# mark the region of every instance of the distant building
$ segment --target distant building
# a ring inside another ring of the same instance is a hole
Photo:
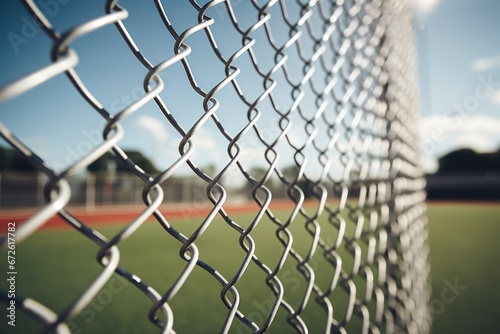
[[[480,154],[468,149],[463,149],[449,153],[439,160],[439,169],[437,173],[432,175],[427,175],[427,191],[429,199],[456,199],[479,200],[500,200],[500,150],[493,153]]]

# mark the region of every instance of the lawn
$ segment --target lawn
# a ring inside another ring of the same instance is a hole
[[[500,315],[500,289],[498,285],[500,280],[500,205],[488,204],[477,205],[463,204],[441,204],[429,206],[428,214],[429,220],[429,235],[432,288],[431,308],[433,312],[433,333],[498,333],[498,323]]]
[[[500,207],[492,205],[465,205],[431,204],[428,212],[429,222],[433,293],[431,299],[434,320],[433,333],[463,332],[496,333],[496,323],[500,310],[496,303],[500,298],[500,290],[496,287],[500,279],[500,247],[498,242],[500,234]],[[99,271],[94,257],[99,248],[74,230],[37,233],[17,247],[17,292],[41,301],[53,310],[60,311],[72,300]],[[72,320],[70,327],[77,333],[158,333],[157,329],[146,318],[151,302],[124,279],[117,277],[111,280],[108,285],[86,309]],[[147,223],[120,246],[120,265],[135,273],[161,293],[173,283],[186,263],[178,256],[180,243],[167,235],[157,224]],[[198,266],[180,291],[170,303],[175,315],[174,327],[178,333],[218,333],[228,311],[220,300],[221,285]],[[244,254],[238,243],[238,233],[217,219],[196,243],[200,250],[200,258],[213,266],[227,278],[232,276],[243,259]],[[254,321],[261,323],[273,300],[271,292],[264,282],[265,275],[252,263],[237,286],[241,296],[240,309],[251,316]],[[257,254],[265,263],[276,264],[283,247],[274,236],[276,225],[265,218],[252,234],[257,246]],[[296,271],[293,261],[287,261],[280,277],[288,290],[296,294],[284,294],[293,306],[297,306],[307,284]],[[323,333],[325,312],[311,299],[304,315],[304,320],[310,328],[310,333]],[[310,262],[313,267],[325,266],[326,270],[317,271],[316,283],[325,289],[332,275],[332,268],[319,256]],[[40,328],[34,321],[18,312],[15,333],[37,333]],[[306,233],[294,229],[294,246],[302,256],[306,253],[312,238]],[[283,325],[286,312],[280,311],[270,333],[290,332],[291,327]],[[171,222],[186,235],[196,228],[199,220]],[[333,315],[341,317],[347,296],[339,291],[334,295],[337,305]],[[240,214],[235,220],[246,226],[251,222],[252,216]],[[247,333],[246,327],[235,321],[231,333]],[[118,231],[117,227],[98,229],[109,238]],[[3,320],[0,324],[0,333],[10,332]],[[348,328],[355,332],[358,324]],[[344,266],[350,266],[347,255]],[[1,282],[0,287],[4,290],[6,282]],[[1,269],[6,267],[2,258]]]

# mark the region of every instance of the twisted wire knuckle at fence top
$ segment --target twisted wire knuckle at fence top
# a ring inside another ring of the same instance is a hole
[[[315,302],[325,311],[325,332],[342,333],[353,319],[360,321],[363,332],[428,332],[430,324],[428,310],[426,224],[422,173],[418,166],[417,104],[411,1],[353,0],[293,0],[249,1],[253,23],[244,25],[237,20],[239,2],[227,0],[189,1],[190,13],[198,23],[180,31],[171,18],[181,14],[171,9],[171,3],[153,0],[156,11],[173,43],[173,55],[153,65],[127,28],[128,9],[117,0],[107,1],[102,15],[63,32],[57,31],[35,2],[26,0],[25,5],[52,43],[51,64],[1,88],[0,101],[23,98],[24,93],[58,76],[67,75],[68,82],[106,122],[102,142],[89,153],[59,172],[0,122],[0,135],[49,178],[44,189],[45,205],[18,228],[16,242],[21,243],[56,214],[100,247],[97,258],[102,270],[63,311],[57,313],[27,296],[21,299],[20,309],[44,325],[46,332],[69,333],[68,322],[88,306],[114,275],[121,275],[151,300],[149,319],[164,333],[174,333],[177,314],[170,304],[195,269],[206,270],[221,286],[221,301],[228,310],[220,332],[227,333],[236,322],[254,332],[265,332],[274,322],[279,309],[285,310],[290,329],[305,334],[309,328],[300,315]],[[72,190],[66,178],[79,172],[110,151],[126,164],[131,174],[143,181],[144,210],[116,235],[109,239],[76,218],[67,207]],[[79,55],[71,46],[76,40],[108,26],[115,28],[134,56],[147,72],[142,83],[144,92],[142,96],[117,112],[111,112],[93,94],[78,73]],[[134,233],[151,215],[164,228],[166,238],[177,239],[185,266],[171,286],[150,286],[137,275],[120,267],[120,244]],[[127,133],[121,124],[128,116],[140,114],[147,103],[154,103],[168,125],[180,135],[177,160],[153,178],[130,159],[119,144]],[[186,236],[168,222],[170,212],[159,208],[165,200],[161,184],[175,176],[181,166],[188,166],[192,174],[206,183],[206,196],[213,206],[192,234]],[[203,261],[197,242],[217,216],[238,233],[243,261],[232,277],[223,276],[211,263]],[[248,315],[251,311],[240,309],[242,285],[237,285],[252,263],[265,275],[265,285],[273,297],[272,306],[260,323],[253,322]],[[258,208],[251,223],[244,227],[225,210],[227,192],[221,181],[236,170],[253,186],[252,196]],[[196,165],[193,155],[199,149],[192,138],[211,121],[227,144],[227,163],[213,175],[209,175]],[[160,75],[171,67],[180,64],[192,89],[203,101],[199,109],[190,111],[199,117],[189,128],[183,127],[176,112],[166,107],[170,100],[183,98],[175,95],[175,84]],[[207,89],[198,84],[203,72],[193,70],[191,54],[200,38],[207,43],[224,69],[223,78]],[[283,247],[277,263],[265,263],[257,256],[259,248],[251,234],[265,217],[275,224],[276,236]],[[232,111],[246,115],[247,122],[234,133],[218,112],[221,105],[217,94],[231,89],[245,107]],[[264,150],[256,153],[266,167],[264,175],[252,175],[242,156],[242,138],[252,132]],[[280,279],[286,261],[293,261],[305,287],[299,303],[290,303],[285,296],[286,287]],[[279,219],[270,208],[274,196],[265,183],[272,177],[277,178],[287,190],[292,209],[285,221]],[[223,15],[238,37],[239,48],[229,55],[220,48],[226,41],[211,29]],[[293,161],[298,171],[292,178],[278,165],[282,145],[293,151]],[[333,315],[336,301],[331,295],[337,288],[349,295],[346,310],[340,318]],[[270,115],[278,118],[279,133],[271,139],[265,137],[261,120]],[[259,94],[246,94],[239,77],[248,71],[258,78],[252,85]],[[303,255],[294,248],[294,239],[310,237],[309,251]],[[330,285],[322,289],[314,279],[318,271],[330,272]],[[312,200],[305,206],[304,189],[299,186],[303,180],[309,181]],[[288,89],[291,105],[282,103],[276,86]],[[274,59],[261,59],[258,49],[264,43],[271,51]],[[336,239],[324,238],[322,223],[337,231]],[[341,248],[353,257],[353,266],[344,267]],[[314,269],[310,262],[318,253],[325,260]],[[293,128],[301,125],[305,135],[300,139],[294,136]],[[292,224],[303,224],[303,234],[291,233]],[[320,168],[310,171],[310,160],[316,160]],[[354,233],[346,233],[346,224],[355,224]],[[280,19],[282,29],[276,29],[271,22]],[[250,60],[251,66],[238,66],[242,59]],[[304,100],[308,93],[314,108]],[[339,158],[332,162],[332,151]],[[2,301],[8,300],[2,291]]]

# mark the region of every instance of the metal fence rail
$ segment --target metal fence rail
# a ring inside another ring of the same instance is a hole
[[[24,295],[20,310],[44,324],[46,332],[68,333],[67,322],[80,313],[115,275],[122,276],[151,300],[150,319],[164,333],[174,333],[178,314],[171,304],[195,268],[204,270],[221,285],[221,301],[228,310],[220,332],[226,333],[238,323],[252,332],[264,332],[276,322],[278,310],[285,310],[290,332],[308,333],[308,328],[301,315],[315,305],[325,310],[325,332],[344,333],[354,321],[360,322],[363,333],[427,333],[431,324],[428,309],[426,223],[422,172],[418,165],[418,107],[412,25],[412,1],[383,0],[159,1],[141,3],[142,9],[155,7],[156,19],[163,24],[162,39],[154,34],[155,43],[169,45],[162,54],[153,54],[138,31],[128,18],[141,9],[128,1],[107,1],[102,15],[89,19],[70,18],[70,29],[59,31],[51,16],[33,1],[24,1],[30,15],[36,18],[44,35],[51,40],[50,64],[0,88],[0,102],[23,100],[29,90],[46,85],[52,80],[66,78],[65,88],[71,88],[83,98],[89,111],[105,120],[101,141],[75,161],[60,167],[36,154],[36,149],[5,124],[0,122],[0,134],[11,147],[18,151],[48,178],[44,188],[44,206],[17,229],[17,241],[19,245],[56,214],[100,247],[97,258],[102,270],[64,310],[57,313]],[[143,211],[116,235],[109,239],[87,226],[66,208],[75,191],[67,180],[107,153],[111,152],[127,166],[129,176],[143,181]],[[127,44],[129,54],[142,69],[142,92],[117,109],[88,82],[79,65],[89,53],[78,51],[86,45],[77,43],[104,29],[115,29],[113,38]],[[180,253],[165,255],[184,259],[185,267],[171,286],[150,286],[120,266],[120,245],[152,216],[164,228],[165,238],[178,240]],[[168,163],[159,174],[150,175],[125,154],[124,139],[135,134],[125,124],[152,107],[173,134],[168,140],[177,146],[177,157],[162,159]],[[185,172],[204,182],[206,199],[213,207],[191,235],[183,235],[169,220],[169,212],[158,208],[167,200],[162,185]],[[232,276],[224,276],[210,263],[203,261],[197,243],[217,216],[237,233],[244,262]],[[248,311],[240,309],[241,280],[251,263],[260,269],[273,296],[272,307],[260,323],[249,318]],[[224,207],[235,175],[244,178],[248,193],[258,206],[251,224],[234,220]],[[258,258],[259,246],[251,236],[264,218],[275,223],[275,236],[282,245],[278,263],[264,263]],[[304,287],[298,303],[291,303],[282,276],[285,261],[293,261]],[[224,157],[214,158],[215,172],[209,172],[198,163],[205,149],[202,142],[209,134],[224,146]],[[275,195],[268,182],[276,182],[285,188],[291,208],[287,220],[280,220],[271,208]],[[349,297],[343,316],[333,315],[339,302],[331,296],[340,289]],[[311,246],[306,254],[295,249],[293,239],[308,238]],[[330,285],[321,287],[315,280],[315,273],[331,272]],[[189,88],[189,96],[180,95],[181,78]],[[316,255],[325,259],[316,269],[310,263]],[[60,93],[54,89],[50,98],[58,100]],[[262,169],[258,174],[252,167],[256,161]],[[301,234],[290,228],[301,223]],[[3,250],[7,244],[6,235],[1,240]],[[343,263],[348,255],[353,266]],[[198,107],[188,108],[191,99]],[[5,290],[0,300],[8,300]],[[285,169],[285,161],[294,167]]]

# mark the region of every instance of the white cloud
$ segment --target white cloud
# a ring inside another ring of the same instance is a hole
[[[50,149],[48,138],[45,137],[41,135],[36,135],[38,136],[33,136],[27,137],[23,139],[24,144],[32,151],[43,159],[49,159],[52,157],[51,154],[52,153]]]
[[[500,54],[497,55],[489,57],[478,58],[473,61],[471,65],[472,69],[476,71],[485,71],[500,67]]]
[[[500,105],[500,90],[497,90],[491,97],[491,102],[495,104]]]
[[[458,117],[450,117],[434,115],[422,119],[420,124],[421,146],[424,164],[430,167],[434,164],[431,160],[435,160],[441,156],[453,150],[460,148],[469,148],[481,153],[496,151],[500,148],[500,118],[481,115],[482,116]]]
[[[216,142],[211,132],[203,128],[199,128],[193,135],[192,140],[194,144],[196,149],[209,150],[216,148]]]
[[[39,136],[34,136],[26,137],[24,140],[24,142],[27,146],[32,147],[45,148],[48,142],[47,138],[41,135],[37,135]]]
[[[140,128],[149,133],[160,143],[164,141],[168,138],[168,134],[166,129],[161,121],[153,117],[145,115],[141,115],[137,120],[137,124]]]
[[[227,142],[221,143],[219,144],[215,135],[214,131],[202,127],[195,132],[191,138],[191,140],[195,147],[195,150],[192,157],[196,164],[200,166],[215,165],[219,168],[221,167],[226,159],[224,157],[227,146]]]
[[[219,162],[213,160],[223,156],[226,146],[218,146],[214,135],[211,131],[204,128],[200,128],[195,132],[191,138],[191,142],[195,145],[195,150],[191,158],[197,160],[198,163],[203,164],[208,164],[208,162],[217,164]],[[171,159],[176,159],[180,157],[179,149],[178,146],[180,142],[180,137],[177,139],[169,140],[168,145],[166,145],[162,148],[161,152]]]
[[[439,165],[437,159],[425,156],[422,156],[421,161],[421,165],[423,169],[426,173],[432,174],[438,171]]]
[[[418,12],[419,13],[424,16],[430,14],[436,7],[440,1],[441,0],[416,0],[416,8]]]

